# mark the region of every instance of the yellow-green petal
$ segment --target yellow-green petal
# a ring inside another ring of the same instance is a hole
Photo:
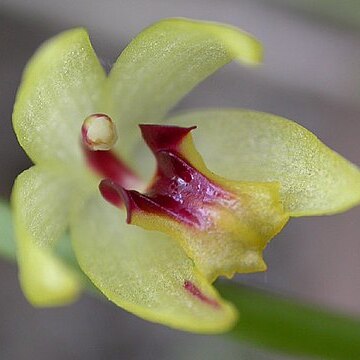
[[[292,216],[331,214],[346,210],[360,203],[360,172],[358,167],[354,165],[326,146],[312,133],[294,122],[274,115],[252,111],[231,109],[219,110],[197,111],[183,114],[168,120],[169,123],[184,126],[197,125],[198,129],[194,134],[194,140],[209,169],[225,177],[236,180],[253,181],[278,181],[281,185],[282,200],[285,208]]]
[[[120,56],[109,75],[104,96],[104,111],[108,113],[117,121],[120,137],[118,147],[124,155],[128,153],[139,135],[137,124],[148,122],[157,122],[185,95],[195,86],[222,66],[235,59],[247,64],[258,64],[262,59],[262,48],[259,42],[252,36],[234,27],[222,24],[178,18],[162,20],[145,29],[130,43]]]
[[[17,239],[17,256],[19,267],[19,276],[21,287],[27,299],[32,305],[41,307],[56,306],[63,305],[72,302],[78,298],[81,289],[80,280],[75,272],[68,267],[49,249],[37,247],[29,234],[16,223],[15,231]]]
[[[14,225],[17,243],[19,271],[22,288],[26,296],[31,303],[38,306],[51,306],[58,305],[72,301],[78,296],[80,286],[76,275],[61,262],[54,254],[52,248],[55,243],[65,231],[68,224],[69,210],[71,202],[73,183],[65,172],[58,169],[45,168],[36,165],[20,174],[15,182],[12,195],[12,204],[14,212]]]
[[[13,116],[13,125],[20,144],[35,163],[58,160],[73,163],[81,159],[79,140],[82,122],[87,116],[96,111],[99,97],[105,77],[105,73],[98,60],[89,40],[88,33],[83,29],[79,28],[64,32],[51,39],[42,45],[29,62],[25,70],[22,82],[18,91]]]
[[[108,204],[98,195],[94,195],[81,205],[72,220],[71,231],[75,253],[82,269],[99,289],[112,301],[119,306],[145,319],[180,329],[203,333],[213,333],[225,331],[232,327],[236,319],[236,312],[232,306],[221,299],[216,291],[196,270],[191,260],[187,258],[181,248],[172,240],[157,232],[149,232],[133,226],[125,224],[125,216],[124,212]],[[185,289],[186,280],[195,285],[210,302],[203,301]]]
[[[25,171],[17,177],[13,190],[12,199],[12,203],[15,209],[17,219],[27,230],[31,235],[36,245],[40,247],[46,247],[55,243],[65,231],[68,225],[69,215],[69,210],[73,193],[74,181],[64,169],[60,169],[47,167],[43,167],[36,165]]]

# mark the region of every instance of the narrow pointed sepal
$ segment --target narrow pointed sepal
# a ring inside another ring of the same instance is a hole
[[[124,201],[128,214],[127,221],[147,229],[161,231],[179,241],[189,257],[193,260],[200,271],[212,282],[220,275],[232,276],[236,272],[252,272],[265,270],[266,266],[262,258],[262,252],[268,242],[284,225],[289,218],[283,210],[279,194],[279,185],[275,183],[257,183],[229,181],[211,173],[206,167],[200,155],[195,149],[190,132],[195,127],[187,128],[153,125],[142,125],[141,130],[144,138],[157,160],[157,172],[151,184],[144,194],[123,188],[114,182],[107,180],[103,181],[100,188],[104,196],[114,204]]]

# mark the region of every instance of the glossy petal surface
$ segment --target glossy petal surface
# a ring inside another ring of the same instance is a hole
[[[127,310],[150,321],[159,322],[180,329],[206,333],[212,333],[225,331],[231,327],[236,319],[236,313],[231,305],[221,300],[217,293],[196,271],[192,262],[175,242],[159,233],[146,231],[125,224],[125,212],[107,204],[99,195],[95,195],[80,206],[76,215],[73,219],[73,224],[71,229],[75,253],[83,270],[100,290],[112,301]]]
[[[103,82],[105,74],[91,46],[87,33],[84,29],[74,29],[62,33],[43,44],[30,61],[24,73],[23,80],[18,92],[13,115],[13,124],[20,144],[35,163],[58,160],[74,163],[81,161],[81,150],[79,144],[80,131],[83,120],[90,114],[95,112]]]
[[[197,147],[209,169],[223,176],[234,180],[255,181],[278,181],[281,185],[281,191],[282,199],[285,209],[293,216],[330,214],[343,211],[360,203],[360,174],[359,169],[325,145],[313,134],[301,126],[289,120],[273,115],[251,111],[230,109],[189,112],[170,119],[169,123],[184,126],[197,125],[198,129],[194,134],[194,140]]]
[[[70,301],[77,297],[79,289],[77,278],[52,253],[52,246],[64,232],[68,224],[68,215],[71,202],[73,183],[68,179],[68,175],[63,171],[35,166],[18,176],[13,189],[12,198],[12,203],[14,210],[15,229],[17,241],[21,285],[29,301],[35,305],[44,306],[50,306],[62,304]]]
[[[139,34],[127,47],[118,59],[109,76],[104,97],[104,111],[117,121],[120,138],[118,145],[123,154],[127,155],[129,150],[139,138],[136,124],[148,122],[157,122],[185,95],[195,86],[222,66],[235,59],[247,64],[258,64],[262,58],[262,47],[256,39],[236,28],[221,24],[183,19],[163,19],[152,25]],[[127,134],[122,139],[122,134]]]

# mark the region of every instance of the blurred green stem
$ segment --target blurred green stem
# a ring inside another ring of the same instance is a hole
[[[5,201],[0,201],[0,256],[15,261],[16,257],[16,250],[13,232],[12,227],[11,214],[10,210],[9,205],[4,202]]]
[[[360,4],[359,0],[341,0],[343,1],[334,0],[273,0],[274,3],[278,3],[284,6],[296,9],[304,12],[309,15],[335,23],[339,25],[344,25],[352,28],[359,29],[360,25]]]
[[[313,306],[302,304],[298,302],[251,288],[228,283],[218,283],[217,287],[223,297],[229,299],[240,311],[240,320],[232,332],[233,336],[262,346],[289,353],[316,356],[322,359],[360,359],[360,320],[320,309]]]
[[[333,313],[326,311],[288,299],[244,286],[226,282],[217,282],[216,286],[222,296],[230,301],[240,310],[240,321],[230,333],[234,339],[243,340],[278,351],[302,355],[317,356],[323,359],[338,359],[351,360],[360,359],[360,321],[346,316]],[[11,220],[11,214],[8,204],[0,201],[0,255],[15,262],[15,246]],[[84,287],[93,293],[100,294],[85,277],[79,268],[71,248],[69,237],[65,237],[60,243],[57,249],[59,255],[70,265],[79,272],[80,276],[84,279]]]

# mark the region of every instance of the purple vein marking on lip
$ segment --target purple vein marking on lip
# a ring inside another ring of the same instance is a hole
[[[198,299],[203,302],[215,308],[219,308],[220,306],[220,304],[215,300],[208,297],[204,294],[201,291],[197,286],[190,281],[189,280],[185,280],[183,286],[185,290]]]

